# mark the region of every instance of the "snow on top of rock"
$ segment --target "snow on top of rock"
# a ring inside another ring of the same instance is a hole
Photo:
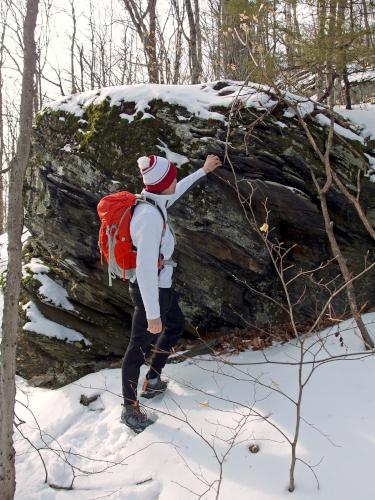
[[[53,304],[66,310],[72,311],[76,310],[69,300],[67,291],[60,285],[54,281],[47,275],[49,268],[43,264],[38,258],[32,258],[30,262],[23,267],[23,276],[29,276],[28,270],[32,272],[33,278],[38,280],[41,284],[41,285],[38,291],[46,300],[45,301]]]
[[[352,83],[359,83],[371,81],[375,81],[375,69],[370,69],[366,71],[360,71],[354,72],[348,75],[349,82]]]
[[[375,104],[364,104],[360,105],[354,105],[351,110],[347,110],[344,106],[335,106],[334,111],[342,115],[344,118],[349,120],[358,125],[362,128],[360,135],[365,138],[375,139]]]
[[[245,106],[265,110],[277,104],[278,98],[269,86],[252,83],[246,85],[239,81],[225,80],[226,86],[217,88],[218,81],[192,85],[144,84],[127,85],[108,87],[97,90],[92,90],[63,97],[49,104],[45,109],[60,110],[79,116],[83,116],[85,108],[92,104],[100,104],[106,99],[110,99],[111,105],[120,105],[121,101],[130,102],[135,102],[135,112],[132,116],[123,112],[120,117],[132,121],[139,111],[145,113],[144,118],[153,116],[145,112],[149,107],[149,102],[154,99],[160,99],[171,104],[182,106],[191,113],[204,119],[214,119],[226,122],[225,118],[221,113],[209,110],[212,106],[220,106],[229,108],[235,100],[241,101]],[[286,91],[284,95],[287,99],[297,103],[303,116],[314,109],[314,102],[307,98]]]
[[[279,91],[268,86],[255,83],[244,85],[244,81],[218,80],[217,81],[192,85],[146,84],[139,84],[108,87],[62,97],[48,105],[42,112],[47,110],[64,111],[81,117],[90,104],[99,104],[108,99],[112,106],[119,105],[123,102],[135,102],[135,109],[133,114],[121,113],[120,117],[132,122],[139,112],[143,112],[142,119],[155,117],[146,111],[150,108],[149,103],[156,98],[165,102],[183,107],[192,114],[200,118],[220,120],[227,125],[226,116],[218,111],[211,111],[215,107],[229,108],[237,101],[249,108],[264,111],[277,105],[279,101],[284,100],[284,118],[296,118],[295,105],[302,117],[318,112],[314,119],[323,126],[329,125],[330,120],[325,113],[325,106],[309,97],[301,96],[285,90]],[[335,132],[343,137],[363,143],[368,136],[375,135],[372,125],[366,122],[363,132],[356,133],[351,129],[335,124]],[[184,163],[183,159],[172,160],[173,153],[168,158],[180,165]],[[179,121],[185,121],[189,119],[178,114],[177,117]],[[281,122],[276,122],[281,126],[286,126]],[[340,110],[341,114],[346,115]]]
[[[189,159],[185,156],[178,153],[174,152],[169,149],[168,145],[159,138],[159,141],[162,145],[163,146],[157,145],[157,148],[164,152],[167,159],[174,163],[179,167],[185,163],[189,162]]]
[[[91,345],[91,342],[78,332],[70,328],[68,328],[45,318],[41,313],[33,301],[30,301],[22,307],[26,312],[27,317],[29,320],[23,327],[24,330],[34,332],[52,338],[56,338],[67,341],[69,343],[83,341],[87,346]]]
[[[363,144],[364,142],[364,138],[350,130],[350,129],[342,127],[342,126],[336,123],[334,125],[334,131],[338,134],[350,140],[354,140],[358,141]],[[320,113],[316,115],[316,119],[321,125],[329,127],[331,122],[330,118]]]

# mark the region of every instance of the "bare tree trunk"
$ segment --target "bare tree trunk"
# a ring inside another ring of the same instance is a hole
[[[285,11],[284,9],[285,23],[286,31],[284,44],[286,48],[287,62],[288,68],[292,68],[294,65],[294,40],[293,35],[292,12],[292,4],[290,0],[286,0],[284,5]]]
[[[71,93],[73,94],[77,92],[74,63],[74,54],[76,34],[76,20],[75,9],[74,0],[70,1],[72,19],[73,25],[73,30],[71,38],[71,50],[70,54],[71,70]]]
[[[4,113],[3,106],[3,75],[4,53],[4,42],[6,30],[6,14],[7,13],[3,12],[3,6],[1,12],[2,16],[2,20],[0,46],[0,171],[3,170],[4,162],[4,136],[3,117]],[[0,173],[0,234],[3,234],[4,230],[4,225],[5,221],[4,216],[4,192],[3,177],[3,173]]]
[[[342,80],[340,87],[341,95],[343,94],[342,90],[345,91],[341,102],[346,104],[346,109],[351,109],[351,105],[350,84],[348,76],[346,55],[347,47],[345,43],[343,38],[345,26],[345,14],[347,7],[347,0],[338,0],[338,11],[337,20],[336,35],[338,43],[339,48],[338,63],[338,72]],[[342,83],[344,84],[344,89],[342,87]]]
[[[142,13],[140,8],[136,4],[134,0],[123,0],[125,6],[141,40],[144,48],[149,79],[149,83],[159,83],[159,65],[157,60],[156,39],[156,4],[157,0],[148,0],[148,4],[146,12]],[[144,19],[147,13],[149,14],[149,29],[145,26]]]
[[[199,72],[201,78],[202,76],[202,34],[200,22],[200,17],[199,2],[198,0],[194,0],[195,10],[195,19],[197,38],[197,56],[199,67]]]
[[[95,67],[94,69],[95,61],[95,50],[94,41],[95,37],[94,20],[94,14],[92,1],[90,0],[90,19],[89,23],[90,27],[90,41],[91,45],[90,56],[91,57],[90,62],[89,68],[90,72],[90,87],[92,91],[95,88],[94,75]]]
[[[148,67],[150,82],[155,83],[159,83],[159,65],[157,60],[156,41],[156,0],[149,0],[149,17],[150,21],[149,24],[150,26],[149,31],[146,37],[148,60]]]
[[[8,264],[6,282],[4,293],[4,310],[2,326],[2,336],[0,360],[0,489],[3,500],[12,500],[15,493],[15,452],[13,444],[13,427],[15,396],[16,345],[18,325],[18,308],[20,288],[22,273],[22,246],[21,239],[23,224],[23,192],[22,187],[30,150],[33,110],[34,79],[36,68],[36,46],[34,36],[39,4],[39,0],[27,0],[23,32],[24,62],[22,81],[19,133],[16,154],[11,163],[9,194],[9,211],[7,227],[8,233]]]
[[[352,105],[350,87],[350,82],[348,77],[347,66],[345,65],[343,69],[343,73],[344,91],[345,101],[346,109],[352,110]]]
[[[172,0],[174,12],[175,17],[177,22],[177,26],[175,42],[175,55],[173,67],[173,71],[172,84],[178,84],[180,80],[181,68],[181,60],[183,51],[182,38],[183,32],[184,12],[180,13],[180,9],[178,0]]]
[[[369,21],[369,14],[368,12],[366,0],[362,0],[363,14],[364,23],[366,31],[366,43],[367,47],[374,47],[373,32],[374,34],[373,25],[371,28]],[[350,4],[352,8],[352,0]],[[370,19],[371,17],[371,10],[370,12]],[[371,7],[371,4],[368,5]],[[373,15],[373,10],[372,13]]]
[[[191,83],[194,84],[199,83],[200,75],[199,63],[198,59],[197,48],[197,36],[196,23],[194,18],[194,14],[192,9],[191,0],[185,0],[185,2],[189,23],[190,34],[189,43],[189,55],[191,71]]]
[[[325,36],[325,28],[326,24],[327,12],[326,0],[318,0],[317,5],[318,32],[317,34],[318,40],[318,46],[322,47],[323,40]],[[316,88],[317,100],[319,101],[323,100],[324,91],[325,85],[324,87],[323,74],[325,64],[322,60],[317,66],[316,77]]]

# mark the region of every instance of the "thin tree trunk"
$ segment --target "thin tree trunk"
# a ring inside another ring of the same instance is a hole
[[[22,273],[22,246],[21,239],[23,224],[23,182],[29,155],[32,129],[34,78],[36,70],[36,46],[34,36],[38,10],[39,0],[27,0],[23,32],[24,62],[22,78],[22,87],[20,111],[19,133],[16,154],[11,163],[9,194],[9,210],[7,227],[8,233],[8,264],[6,282],[4,293],[4,309],[2,327],[2,336],[0,360],[0,489],[3,500],[13,500],[15,492],[15,452],[13,444],[13,427],[15,396],[16,344],[18,325],[18,315],[20,284]]]
[[[326,5],[326,0],[318,0],[317,7],[318,29],[317,38],[318,36],[318,45],[323,51],[323,43],[325,36],[326,16],[327,18]],[[323,101],[324,92],[323,73],[326,61],[322,61],[317,65],[316,76],[316,92],[318,101]]]
[[[149,31],[146,37],[146,46],[148,58],[148,67],[150,83],[159,83],[159,65],[157,61],[156,40],[156,0],[149,0],[149,12],[150,26]]]
[[[190,34],[189,43],[189,56],[191,68],[191,83],[195,84],[199,83],[200,79],[200,72],[198,56],[197,49],[197,35],[196,22],[194,18],[194,14],[190,0],[185,0],[185,3],[188,17]]]
[[[202,34],[200,22],[200,17],[199,2],[198,0],[194,0],[195,10],[195,20],[197,36],[197,51],[198,67],[199,71],[200,79],[202,78]]]
[[[345,97],[345,101],[346,109],[352,110],[352,105],[350,87],[350,82],[348,76],[347,67],[346,64],[343,70],[343,76]]]
[[[2,70],[4,62],[4,43],[6,28],[6,20],[4,17],[3,21],[1,37],[0,46],[0,170],[3,170],[4,162],[4,135],[3,118],[4,114],[3,105],[3,75]],[[0,173],[0,234],[3,234],[4,230],[4,225],[5,221],[4,216],[4,195],[3,174]]]
[[[180,80],[181,70],[181,61],[183,50],[182,36],[183,34],[184,10],[180,15],[180,9],[178,0],[172,0],[173,10],[174,8],[174,13],[177,23],[175,43],[175,56],[173,65],[173,69],[172,84],[178,84]]]
[[[371,28],[369,21],[369,17],[366,0],[362,0],[363,14],[364,12],[363,18],[366,31],[366,44],[369,48],[374,46],[373,37],[372,38],[373,32],[373,25]],[[352,2],[350,2],[351,7],[352,9]]]
[[[134,0],[123,0],[125,6],[137,31],[138,35],[142,42],[146,59],[149,79],[149,83],[159,83],[159,66],[157,61],[156,38],[156,4],[157,0],[148,0],[148,4],[146,12],[142,13],[140,9],[136,4]],[[149,28],[148,30],[144,22],[144,18],[148,12],[149,14]]]
[[[71,40],[71,50],[70,54],[71,70],[71,93],[73,94],[77,92],[74,63],[74,54],[76,34],[76,18],[75,11],[74,0],[71,0],[71,10],[73,26],[73,30]]]

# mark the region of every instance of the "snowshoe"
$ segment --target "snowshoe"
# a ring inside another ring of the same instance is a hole
[[[135,401],[134,403],[123,405],[121,417],[121,422],[125,424],[137,434],[143,431],[145,428],[154,423],[154,421],[148,416],[146,411],[139,407],[139,402]]]
[[[167,387],[168,383],[167,381],[163,380],[159,377],[152,379],[147,379],[147,376],[144,381],[142,391],[139,395],[144,398],[150,399],[160,394],[164,393]]]

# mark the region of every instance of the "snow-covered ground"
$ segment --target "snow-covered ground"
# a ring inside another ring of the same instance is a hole
[[[296,400],[298,383],[298,366],[292,364],[300,357],[296,342],[270,347],[265,352],[270,363],[266,363],[261,351],[248,351],[222,360],[207,356],[180,364],[166,365],[165,376],[171,381],[163,399],[147,401],[158,418],[155,423],[138,436],[119,422],[121,407],[121,374],[119,369],[107,369],[84,377],[77,382],[56,390],[35,389],[18,377],[18,401],[29,407],[33,414],[18,402],[16,416],[26,422],[19,427],[34,445],[43,447],[43,440],[56,451],[41,451],[48,473],[48,482],[68,487],[72,480],[72,471],[67,460],[78,467],[73,491],[55,490],[43,482],[45,475],[42,463],[36,452],[16,431],[17,467],[17,500],[84,499],[108,498],[120,500],[190,500],[203,493],[220,478],[219,460],[229,450],[223,464],[219,498],[274,500],[285,498],[333,500],[372,500],[374,491],[372,479],[375,447],[375,394],[373,388],[375,369],[375,356],[360,355],[324,363],[317,368],[306,386],[302,401],[302,418],[298,451],[298,457],[312,467],[319,481],[320,491],[311,469],[300,460],[297,464],[295,493],[287,492],[291,453],[287,438],[292,439],[296,421],[296,406],[287,396]],[[363,346],[350,321],[340,324],[344,346],[332,332],[324,332],[307,340],[308,353],[305,360],[311,362],[315,353],[320,360],[363,351]],[[100,394],[99,399],[87,408],[80,403],[80,394]],[[375,312],[363,316],[375,339]],[[248,447],[252,444],[259,444],[259,453],[250,453]],[[202,499],[216,499],[213,488]],[[312,364],[304,366],[303,377],[308,377]],[[234,447],[229,444],[235,434]]]

